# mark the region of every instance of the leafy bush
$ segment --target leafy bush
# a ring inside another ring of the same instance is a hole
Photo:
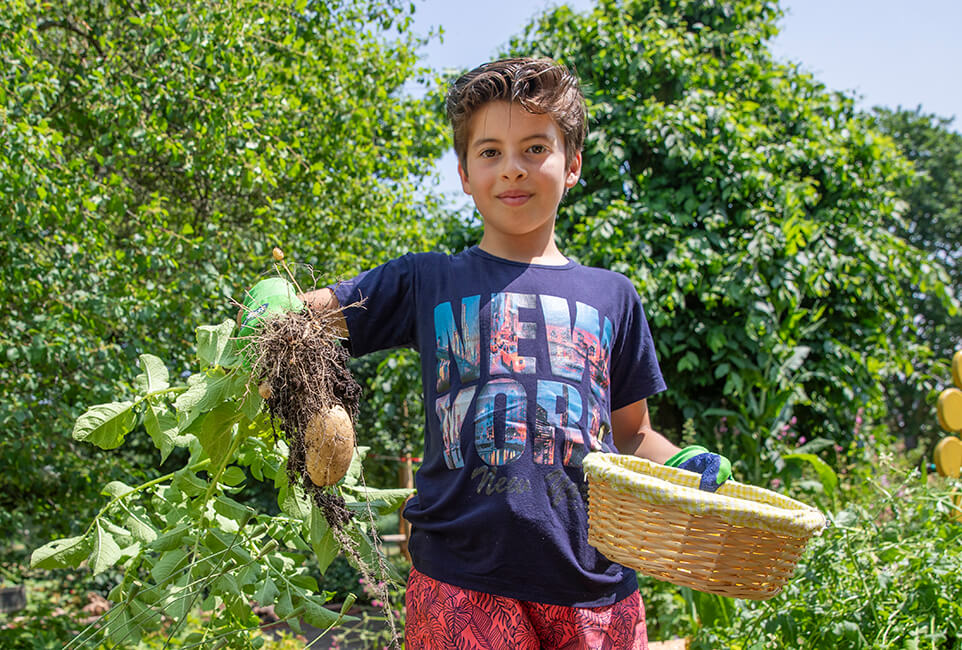
[[[0,544],[6,557],[18,554],[14,542],[33,548],[54,534],[78,535],[79,519],[89,519],[103,470],[123,479],[133,466],[144,467],[155,452],[145,435],[111,456],[69,438],[72,423],[87,405],[134,393],[128,381],[144,349],[164,358],[176,376],[189,367],[193,324],[223,319],[231,298],[256,280],[273,245],[281,245],[291,257],[314,265],[329,281],[433,239],[430,199],[423,199],[423,180],[447,138],[441,117],[402,90],[423,74],[417,59],[418,38],[406,30],[410,6],[396,0],[242,0],[228,5],[197,0],[158,2],[9,0],[0,13],[0,61],[5,75],[0,90],[0,270],[0,508]]]
[[[847,95],[831,91],[795,66],[778,63],[767,48],[780,14],[778,3],[755,0],[601,0],[593,10],[579,14],[564,6],[537,19],[511,46],[512,53],[551,55],[575,69],[586,87],[591,130],[585,144],[583,177],[559,211],[558,236],[564,251],[583,262],[619,270],[632,279],[645,302],[669,391],[652,402],[654,425],[673,435],[691,418],[700,434],[708,436],[723,414],[743,433],[721,449],[734,460],[744,459],[743,475],[757,481],[772,473],[776,460],[766,444],[793,415],[807,435],[847,443],[860,406],[873,416],[885,409],[882,386],[886,377],[914,372],[910,365],[927,345],[911,324],[916,290],[951,307],[947,275],[937,261],[894,234],[903,204],[895,198],[897,186],[913,172],[890,140],[878,132]]]
[[[677,615],[672,633],[693,634],[691,649],[724,648],[747,650],[794,648],[809,649],[956,648],[962,643],[962,525],[956,517],[960,512],[953,493],[960,483],[936,478],[895,460],[890,452],[875,456],[871,449],[866,460],[875,461],[843,479],[844,506],[829,515],[831,527],[810,541],[793,578],[779,595],[767,601],[741,601],[683,591],[680,595],[688,610],[676,606],[676,612],[687,612],[689,616]]]

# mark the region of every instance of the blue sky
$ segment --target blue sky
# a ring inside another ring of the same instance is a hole
[[[780,22],[781,33],[770,46],[779,59],[798,62],[830,88],[864,96],[863,105],[914,108],[921,103],[925,112],[962,117],[962,9],[961,0],[783,0],[780,4],[787,16]],[[493,58],[510,37],[519,33],[530,18],[561,2],[546,0],[492,0],[465,2],[454,0],[416,0],[415,31],[425,35],[431,27],[443,26],[446,34],[442,43],[436,40],[424,49],[427,64],[435,68],[467,68]],[[589,0],[569,0],[564,3],[581,12],[596,4]]]
[[[786,15],[779,24],[781,32],[770,46],[777,59],[795,62],[828,87],[856,97],[861,107],[881,106],[914,109],[921,104],[923,112],[956,118],[952,128],[962,131],[962,38],[958,34],[962,21],[962,0],[783,0],[779,3]],[[566,4],[581,12],[596,4],[590,0],[569,0],[565,3],[548,0],[415,0],[415,31],[425,36],[433,28],[444,27],[443,42],[435,38],[423,51],[426,64],[436,69],[471,67],[492,58],[534,16],[555,5]],[[458,190],[453,155],[442,160],[442,190]]]

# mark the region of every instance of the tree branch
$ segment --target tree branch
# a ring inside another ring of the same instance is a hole
[[[100,56],[104,54],[97,39],[85,32],[78,26],[66,19],[56,21],[44,20],[38,21],[37,30],[41,32],[57,27],[74,33],[80,36],[93,46]]]

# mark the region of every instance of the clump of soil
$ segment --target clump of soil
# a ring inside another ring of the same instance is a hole
[[[307,308],[300,311],[286,313],[266,320],[246,348],[253,360],[253,378],[262,386],[267,385],[265,404],[271,417],[279,421],[290,449],[287,470],[291,484],[303,484],[310,494],[315,483],[309,480],[307,435],[310,428],[321,429],[325,433],[342,434],[344,426],[350,424],[358,415],[361,388],[347,368],[348,353],[339,341],[335,325],[337,312],[333,310],[324,311]],[[331,413],[338,413],[342,409],[351,420],[345,423],[341,417],[336,430],[325,426]],[[347,461],[354,447],[352,434]],[[343,477],[342,473],[326,486]]]

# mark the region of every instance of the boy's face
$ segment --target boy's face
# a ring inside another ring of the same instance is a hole
[[[532,114],[515,103],[496,101],[483,106],[470,118],[465,164],[458,167],[464,191],[472,197],[483,218],[486,238],[535,238],[553,233],[556,212],[565,191],[576,183],[580,177],[581,157],[580,152],[567,163],[563,134],[554,119],[546,114]]]

